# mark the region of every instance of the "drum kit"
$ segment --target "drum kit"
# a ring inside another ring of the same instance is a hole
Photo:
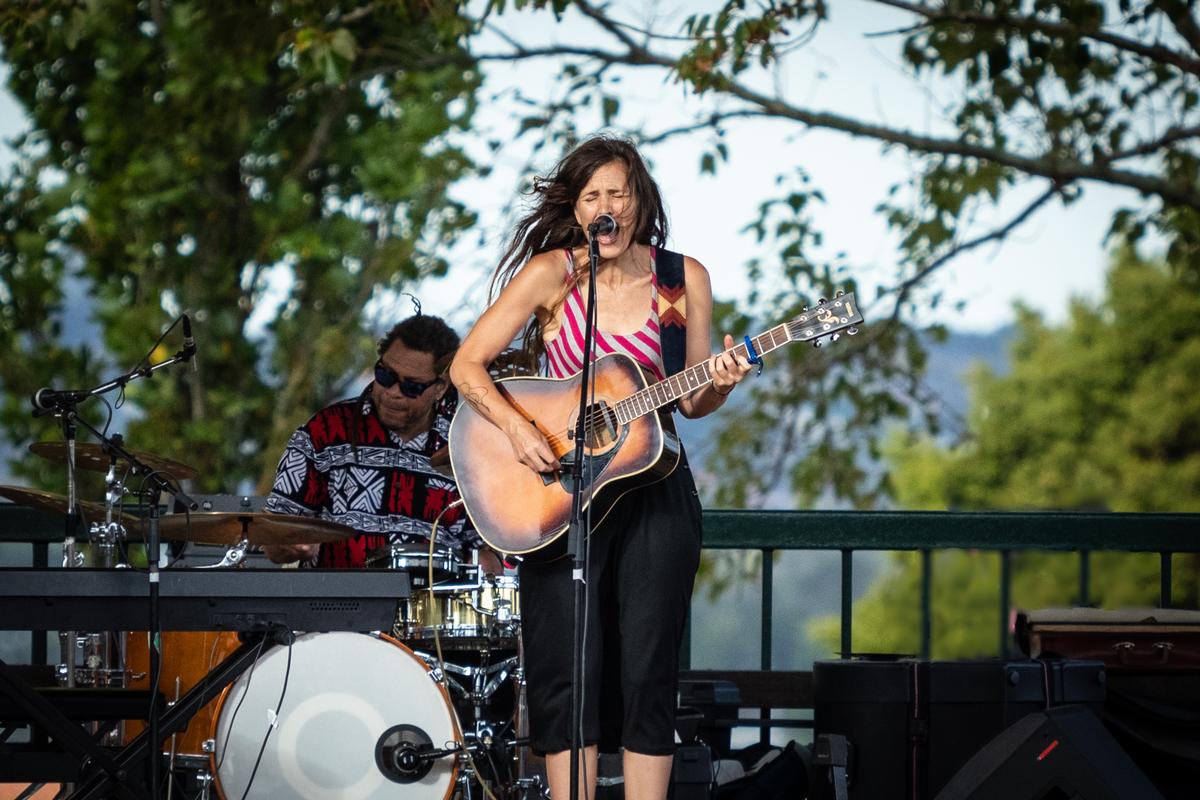
[[[404,571],[410,577],[411,597],[400,598],[393,630],[372,633],[306,632],[291,637],[285,646],[264,647],[254,664],[190,720],[188,727],[163,742],[167,797],[259,797],[356,798],[410,797],[419,800],[486,797],[490,800],[523,800],[546,797],[543,777],[534,774],[526,740],[518,580],[514,575],[494,575],[453,552],[420,545],[394,545],[368,557],[368,568]],[[353,529],[327,521],[265,513],[243,497],[235,510],[204,510],[160,516],[159,531],[165,541],[225,546],[220,562],[185,568],[241,567],[260,545],[322,543],[353,535]],[[124,505],[130,465],[100,446],[77,445],[75,467],[105,473],[105,502],[77,501],[74,512],[88,532],[86,545],[68,534],[64,546],[64,567],[128,569],[147,556],[141,551],[141,520]],[[149,643],[145,632],[62,632],[58,681],[63,687],[148,688]],[[164,631],[161,638],[161,692],[176,700],[240,645],[234,632]],[[0,496],[45,511],[67,515],[71,505],[64,496],[20,487],[0,486]],[[177,480],[197,477],[191,466],[142,452],[136,460]],[[116,728],[92,728],[104,744],[119,746],[134,739],[144,725],[129,720]],[[69,451],[54,443],[38,443],[30,449],[38,456],[65,463]]]

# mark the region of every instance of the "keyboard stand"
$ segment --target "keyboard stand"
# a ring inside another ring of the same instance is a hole
[[[158,797],[159,793],[148,792],[145,785],[149,757],[161,757],[161,742],[152,747],[146,730],[117,750],[99,745],[89,734],[17,675],[15,670],[0,660],[0,694],[5,694],[60,746],[68,756],[74,757],[80,766],[79,776],[67,800],[98,800],[115,796],[132,800],[144,800]],[[185,727],[197,711],[215,698],[254,663],[270,647],[291,637],[290,630],[277,633],[243,633],[240,646],[161,715],[159,732],[164,740]]]

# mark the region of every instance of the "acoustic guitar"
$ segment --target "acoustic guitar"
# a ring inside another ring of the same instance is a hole
[[[476,530],[489,546],[502,553],[525,554],[547,547],[567,531],[572,507],[573,464],[580,399],[580,373],[568,378],[516,377],[496,381],[500,394],[544,435],[560,463],[560,471],[539,474],[516,460],[507,436],[466,402],[459,404],[448,433],[450,461],[465,508]],[[680,398],[712,382],[707,360],[650,385],[636,361],[623,354],[609,353],[594,361],[594,401],[588,406],[585,426],[584,498],[591,497],[592,525],[598,525],[625,492],[668,476],[678,463],[680,450],[670,414],[661,412]],[[821,338],[858,332],[853,326],[863,321],[852,293],[837,296],[749,340],[758,357],[789,343],[811,341],[819,346]],[[745,358],[752,356],[743,342],[726,351]]]

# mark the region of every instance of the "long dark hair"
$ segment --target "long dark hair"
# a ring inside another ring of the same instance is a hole
[[[534,198],[532,210],[519,220],[490,285],[493,300],[528,260],[539,253],[557,249],[580,247],[586,242],[584,232],[575,218],[574,205],[581,192],[598,169],[613,162],[621,162],[626,168],[628,185],[636,204],[632,241],[638,244],[659,247],[667,242],[668,220],[659,189],[634,144],[628,139],[607,135],[598,135],[585,140],[564,157],[547,176],[535,178],[529,192]],[[537,364],[544,350],[540,324],[534,316],[523,334],[523,349],[532,366]],[[586,264],[579,264],[573,277],[576,283],[586,268]]]

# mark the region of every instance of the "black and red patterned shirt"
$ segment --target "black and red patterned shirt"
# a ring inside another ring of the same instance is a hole
[[[457,401],[451,389],[437,405],[432,429],[407,441],[383,426],[375,411],[368,390],[358,397],[341,401],[322,409],[292,435],[281,458],[266,509],[271,512],[317,517],[349,526],[359,533],[355,537],[322,545],[313,566],[334,568],[363,567],[368,557],[394,543],[427,543],[435,517],[459,498],[455,481],[435,471],[430,464],[431,454],[446,446],[449,426]],[[438,528],[438,549],[457,549],[480,544],[479,537],[466,527],[466,516],[461,506],[444,513]]]

